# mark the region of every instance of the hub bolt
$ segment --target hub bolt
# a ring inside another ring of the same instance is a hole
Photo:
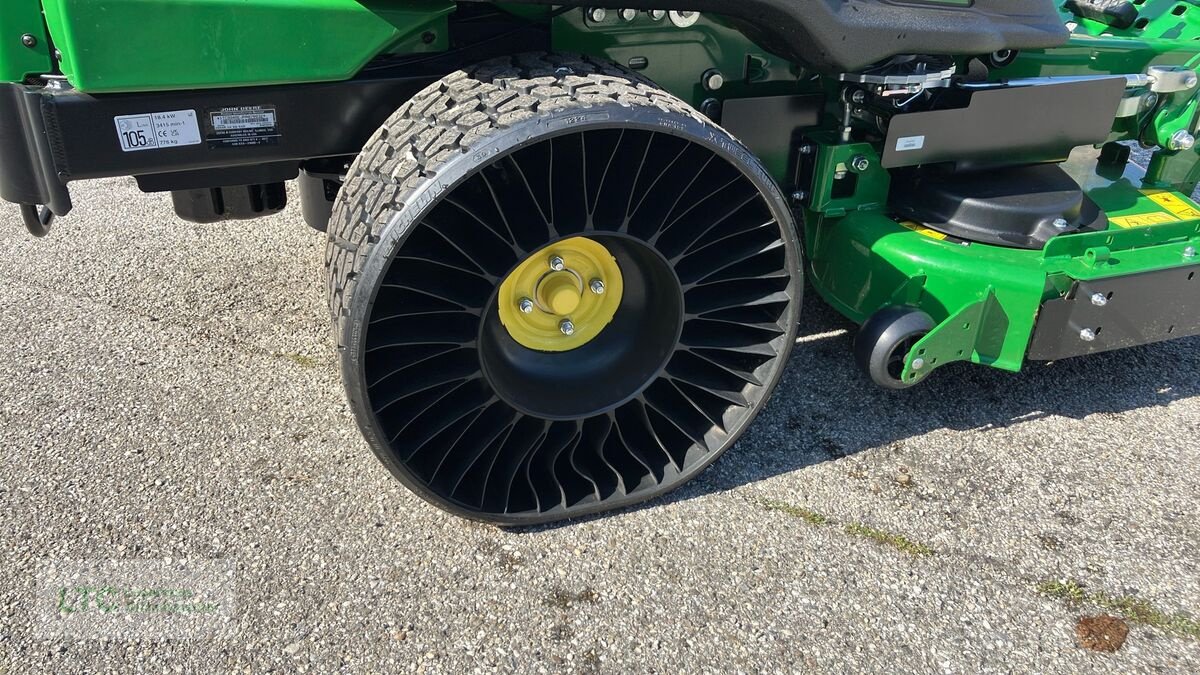
[[[603,294],[606,290],[605,285],[603,281],[599,279],[595,279],[590,282],[590,289],[594,294],[599,295]]]
[[[528,314],[532,313],[535,307],[534,303],[531,299],[527,298],[522,298],[519,302],[519,308],[522,313]]]
[[[607,10],[604,8],[593,8],[588,10],[588,18],[595,23],[601,23],[605,21],[607,17]]]
[[[568,320],[563,320],[560,324],[560,329],[563,334],[567,336],[572,336],[575,332],[575,326],[572,321]]]
[[[1184,151],[1191,150],[1195,145],[1195,138],[1192,134],[1185,130],[1180,130],[1173,134],[1167,144],[1168,149],[1172,151]]]
[[[1108,298],[1105,294],[1101,293],[1094,293],[1091,297],[1092,304],[1098,307],[1105,307],[1108,303]]]
[[[555,255],[557,256],[552,256],[549,260],[549,264],[550,268],[554,271],[563,271],[565,268],[565,263],[562,257]]]
[[[1092,342],[1096,340],[1097,336],[1096,332],[1090,328],[1086,328],[1080,331],[1080,337],[1082,341],[1088,342]]]
[[[1194,258],[1197,254],[1197,250],[1195,246],[1188,245],[1184,250],[1182,255],[1186,258]]]

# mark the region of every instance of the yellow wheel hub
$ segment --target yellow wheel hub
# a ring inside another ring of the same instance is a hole
[[[565,352],[581,347],[599,335],[613,319],[621,303],[623,292],[622,276],[615,259],[602,244],[584,237],[576,237],[559,242],[534,254],[520,264],[502,283],[498,298],[500,319],[512,338],[524,347],[544,352]]]

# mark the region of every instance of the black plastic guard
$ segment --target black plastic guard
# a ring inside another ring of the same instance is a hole
[[[1064,45],[1069,36],[1053,0],[974,0],[967,6],[933,2],[926,0],[566,0],[508,0],[517,4],[536,4],[566,7],[590,7],[700,11],[726,17],[749,37],[764,48],[790,60],[832,74],[858,71],[870,65],[900,54],[980,55],[1002,50],[1046,49]]]
[[[1027,358],[1036,361],[1049,361],[1165,341],[1170,339],[1200,335],[1200,264],[1089,282],[1077,282],[1067,296],[1046,302],[1040,312]],[[1085,340],[1084,330],[1090,330],[1095,339]]]
[[[1108,139],[1118,107],[1126,89],[1126,80],[1123,76],[1053,84],[1003,87],[973,91],[968,107],[897,115],[891,119],[882,165],[888,169],[938,163],[952,163],[956,169],[964,170],[1035,163],[1065,161],[1075,147],[1103,143]]]

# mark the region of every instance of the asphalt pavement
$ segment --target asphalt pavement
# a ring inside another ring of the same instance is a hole
[[[742,441],[696,483],[643,507],[560,526],[508,531],[466,522],[427,506],[394,481],[362,441],[341,394],[322,288],[323,236],[304,226],[297,207],[261,221],[200,226],[177,221],[165,195],[142,196],[129,179],[75,185],[76,210],[43,241],[25,235],[14,207],[0,210],[0,620],[0,672],[833,672],[1200,672],[1200,340],[1190,339],[1005,373],[978,367],[948,366],[916,390],[896,395],[873,388],[848,355],[853,327],[809,296],[794,357],[774,399]],[[46,565],[169,559],[187,565],[216,559],[233,571],[233,602],[224,631],[204,638],[47,636],[47,595],[38,577]],[[1114,654],[1081,648],[1076,632],[1079,617],[1109,613],[1128,622],[1128,638]]]

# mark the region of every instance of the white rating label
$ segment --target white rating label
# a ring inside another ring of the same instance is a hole
[[[123,151],[129,152],[195,145],[202,143],[196,112],[192,109],[179,111],[121,116],[114,118],[119,140]]]

